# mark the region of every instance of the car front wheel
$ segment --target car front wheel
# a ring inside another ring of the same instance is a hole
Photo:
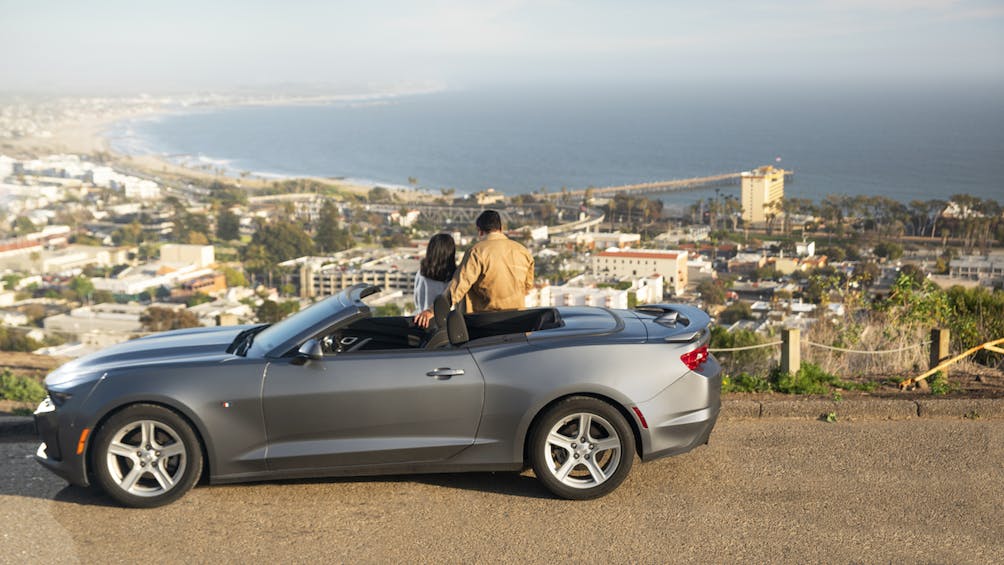
[[[600,400],[587,397],[573,397],[561,401],[548,409],[538,420],[531,438],[531,462],[536,476],[553,494],[566,499],[583,500],[604,496],[615,489],[626,477],[633,463],[635,448],[634,435],[628,423],[616,408]]]
[[[98,483],[108,495],[120,503],[131,507],[152,508],[173,502],[190,490],[199,479],[202,468],[202,455],[198,439],[189,424],[177,414],[160,406],[139,404],[130,406],[113,415],[98,430],[92,452],[92,464]]]

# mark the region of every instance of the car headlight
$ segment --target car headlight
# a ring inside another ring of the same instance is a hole
[[[65,392],[57,391],[53,390],[49,390],[49,397],[54,405],[56,407],[60,407],[68,400],[72,397],[72,394]]]

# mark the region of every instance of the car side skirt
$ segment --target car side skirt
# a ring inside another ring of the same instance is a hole
[[[468,472],[491,472],[495,471],[510,472],[523,470],[523,463],[514,463],[505,465],[495,464],[462,464],[446,462],[434,462],[432,463],[414,463],[374,466],[319,469],[313,468],[273,471],[265,473],[248,473],[210,476],[210,484],[229,484],[254,481],[312,478],[330,478],[399,475],[455,473]]]

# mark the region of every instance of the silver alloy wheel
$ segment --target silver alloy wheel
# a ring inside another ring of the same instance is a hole
[[[573,488],[583,489],[595,487],[605,482],[618,468],[621,456],[622,443],[613,425],[601,416],[587,412],[581,412],[568,415],[556,423],[549,431],[544,447],[544,456],[548,469],[556,479],[563,484]]]
[[[152,497],[161,495],[173,489],[185,472],[188,458],[185,446],[176,430],[163,422],[152,420],[136,420],[122,427],[113,435],[107,451],[106,462],[110,477],[124,492],[141,497]]]

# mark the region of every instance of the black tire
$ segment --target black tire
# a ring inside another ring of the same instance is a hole
[[[196,435],[186,420],[168,408],[147,404],[134,404],[123,409],[106,420],[97,431],[91,451],[91,463],[98,485],[112,498],[123,505],[138,508],[151,508],[161,506],[177,500],[192,488],[201,477],[203,461],[201,445]]]
[[[529,458],[536,476],[546,488],[558,497],[574,500],[594,499],[610,493],[622,483],[630,472],[635,453],[635,441],[632,429],[621,413],[608,403],[589,397],[569,397],[548,408],[538,419],[530,436]],[[590,433],[582,435],[584,421]]]

